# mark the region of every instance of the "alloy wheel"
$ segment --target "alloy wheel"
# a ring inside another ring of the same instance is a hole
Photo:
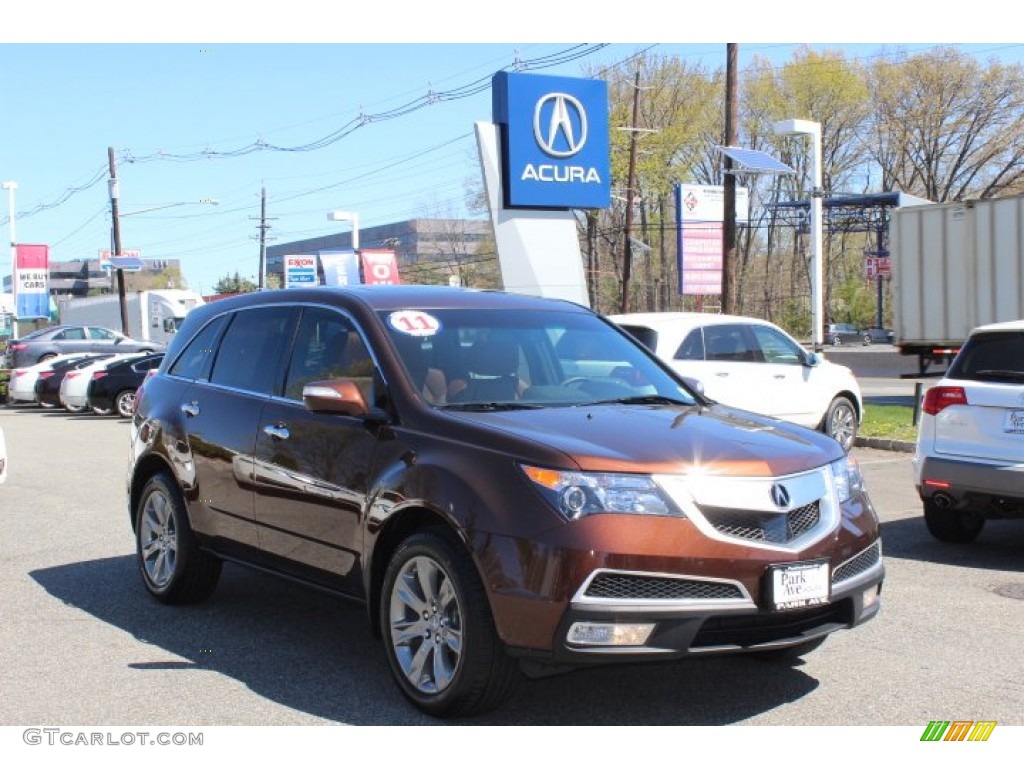
[[[153,585],[159,589],[165,587],[174,576],[177,564],[178,546],[177,524],[170,499],[160,490],[155,490],[146,497],[140,521],[140,541],[142,562],[147,577]]]
[[[459,668],[463,653],[463,612],[452,578],[436,560],[425,556],[416,556],[404,564],[395,580],[390,597],[390,634],[396,660],[408,682],[422,694],[436,694],[442,692],[451,684]]]

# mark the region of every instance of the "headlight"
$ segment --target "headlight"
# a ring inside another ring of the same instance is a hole
[[[863,481],[859,465],[854,458],[848,456],[831,464],[832,476],[839,498],[840,503],[846,502],[855,495],[860,493],[863,488]]]
[[[566,518],[573,520],[589,514],[606,513],[670,516],[683,517],[682,512],[677,509],[663,493],[651,477],[644,475],[601,473],[591,473],[545,469],[522,465],[522,469],[549,503]]]

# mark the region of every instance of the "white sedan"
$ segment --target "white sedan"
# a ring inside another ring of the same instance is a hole
[[[818,429],[833,437],[848,451],[853,445],[863,412],[862,398],[858,383],[849,368],[828,362],[822,355],[809,352],[778,326],[757,318],[702,313],[662,312],[610,315],[609,319],[628,331],[683,377],[699,382],[705,395],[724,404]]]

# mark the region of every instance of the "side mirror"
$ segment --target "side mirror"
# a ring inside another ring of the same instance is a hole
[[[817,352],[807,352],[805,355],[805,360],[804,364],[808,367],[817,367],[824,359],[822,354]]]
[[[308,410],[320,413],[340,413],[351,416],[360,416],[366,414],[369,409],[361,392],[354,382],[348,379],[334,379],[311,382],[303,387],[302,393],[304,404]]]

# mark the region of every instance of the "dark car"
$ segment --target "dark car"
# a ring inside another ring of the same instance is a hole
[[[60,395],[61,385],[66,375],[71,371],[80,369],[112,355],[87,355],[76,359],[62,360],[56,363],[48,370],[40,372],[35,384],[36,403],[45,408],[61,407]]]
[[[356,286],[251,293],[192,309],[158,370],[139,388],[131,428],[128,506],[141,580],[162,603],[201,602],[216,588],[224,559],[249,565],[362,603],[401,693],[425,712],[439,716],[466,715],[498,706],[522,671],[532,676],[597,663],[661,661],[735,652],[788,661],[816,649],[834,630],[856,626],[878,614],[883,571],[878,521],[854,459],[832,438],[809,429],[714,403],[695,392],[642,345],[609,321],[573,303],[495,292],[420,286]],[[555,348],[566,333],[583,340],[571,371],[562,366]]]
[[[861,333],[862,339],[864,345],[869,345],[873,343],[879,343],[894,344],[894,332],[892,329],[873,327],[871,328],[862,329]]]
[[[854,325],[846,323],[834,323],[826,325],[824,333],[824,342],[837,346],[847,343],[864,343],[863,333]]]
[[[95,326],[59,325],[36,331],[20,339],[10,342],[8,346],[8,367],[15,368],[31,365],[62,354],[78,352],[111,353],[141,352],[150,353],[164,350],[164,344],[159,342],[133,339],[110,329]]]
[[[95,413],[101,415],[116,415],[127,419],[132,415],[136,392],[150,371],[159,367],[164,356],[163,352],[141,357],[136,357],[116,361],[107,366],[93,371],[87,387],[87,405]]]

